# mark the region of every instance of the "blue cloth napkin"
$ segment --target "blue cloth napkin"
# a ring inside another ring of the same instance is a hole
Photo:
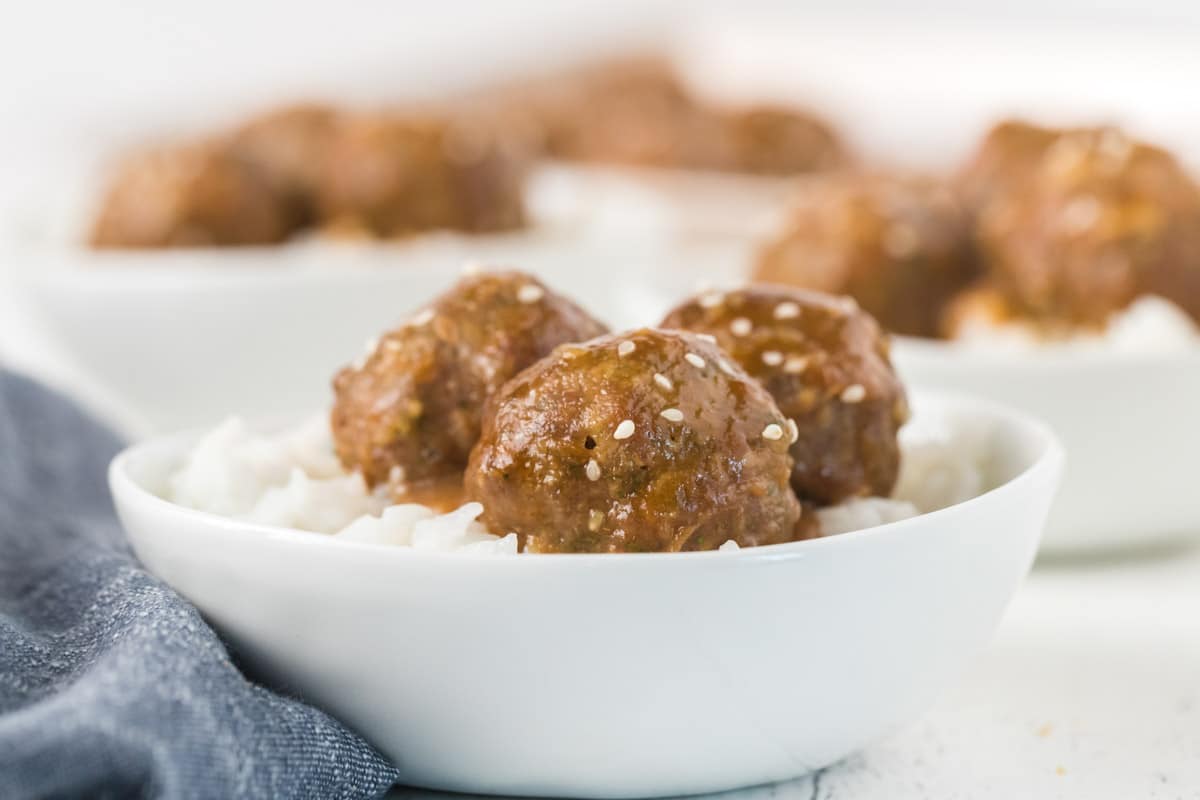
[[[62,397],[22,377],[0,370],[0,798],[87,797],[237,798],[358,798],[380,796],[395,781],[396,771],[363,740],[321,711],[248,681],[196,610],[142,568],[125,543],[106,488],[106,465],[121,445],[117,438]]]

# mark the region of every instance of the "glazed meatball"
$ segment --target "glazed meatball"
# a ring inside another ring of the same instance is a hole
[[[348,115],[338,123],[322,171],[318,207],[323,222],[332,229],[392,237],[439,229],[483,233],[520,229],[525,223],[522,189],[526,167],[524,154],[492,129],[487,118],[468,114],[432,113],[424,114]]]
[[[119,169],[104,198],[89,239],[94,247],[144,248],[267,244],[280,242],[291,230],[284,208],[268,183],[258,173],[219,144],[205,143],[148,151],[128,159]]]
[[[653,57],[635,57],[586,67],[544,84],[529,94],[533,114],[543,122],[546,154],[562,159],[669,168],[714,170],[782,175],[833,168],[846,160],[840,142],[827,124],[808,112],[769,107],[734,110],[717,108],[694,97],[665,60]]]
[[[647,166],[675,166],[698,160],[709,161],[717,157],[718,123],[698,108],[665,60],[652,57],[633,57],[582,68],[533,88],[527,95],[534,115],[542,121],[546,154],[562,159]]]
[[[759,286],[724,293],[708,292],[683,304],[666,316],[662,326],[708,333],[751,375],[764,385],[797,432],[790,450],[795,461],[790,482],[801,499],[819,504],[833,504],[852,496],[889,496],[899,472],[898,430],[908,417],[905,393],[889,361],[889,343],[875,320],[850,299],[779,287]]]
[[[645,552],[711,550],[730,540],[745,546],[791,541],[801,508],[789,487],[791,427],[767,392],[706,339],[686,332],[644,329],[563,347],[515,377],[496,395],[465,476],[466,495],[484,505],[483,519],[492,531],[517,532],[526,552]]]
[[[970,217],[949,189],[936,181],[913,177],[841,174],[808,183],[799,195],[782,234],[760,252],[754,274],[757,280],[852,296],[887,329],[898,334],[936,337],[943,310],[952,297],[972,281],[977,271],[972,244]]]
[[[281,199],[296,226],[312,224],[315,218],[315,203],[325,156],[329,147],[338,115],[332,108],[316,105],[299,105],[275,111],[252,120],[235,132],[230,143],[231,153],[259,172]]]
[[[1098,327],[1141,294],[1161,294],[1200,320],[1200,191],[1168,152],[1131,140],[1112,128],[1071,133],[1056,140],[1027,181],[994,199],[981,217],[979,235],[991,280],[1021,314],[1042,323]]]
[[[483,404],[505,381],[562,343],[586,340],[605,332],[604,326],[530,276],[510,271],[467,277],[403,325],[381,337],[361,363],[342,370],[334,379],[335,401],[332,412],[332,427],[337,455],[348,469],[360,471],[369,485],[429,482],[461,472],[479,435]]]
[[[975,210],[982,210],[997,196],[1025,182],[1036,170],[1049,148],[1067,131],[1063,129],[1043,127],[1016,120],[1005,120],[994,126],[985,136],[973,157],[959,174],[959,187],[968,205]]]
[[[724,163],[712,166],[732,171],[768,175],[787,175],[831,170],[847,164],[847,158],[840,141],[828,124],[813,114],[799,110],[770,107],[761,107],[741,111],[725,112],[723,116],[725,133],[729,154]]]

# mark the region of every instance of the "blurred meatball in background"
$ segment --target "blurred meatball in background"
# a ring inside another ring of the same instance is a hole
[[[950,189],[940,181],[918,177],[841,173],[807,181],[795,200],[781,234],[761,250],[754,272],[756,280],[851,296],[887,329],[898,334],[932,337],[938,335],[942,314],[950,299],[974,279],[978,270],[972,245],[970,217]]]
[[[223,142],[206,142],[144,151],[123,161],[111,180],[90,234],[91,245],[103,248],[142,248],[272,244],[283,240],[291,231],[289,216],[277,193],[258,171],[230,152]]]

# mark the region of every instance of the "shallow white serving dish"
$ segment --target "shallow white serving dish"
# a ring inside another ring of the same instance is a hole
[[[472,261],[528,270],[614,326],[640,323],[633,280],[670,256],[660,242],[644,239],[629,241],[532,233],[491,237],[432,236],[389,244],[313,241],[272,248],[99,252],[68,245],[30,247],[20,254],[13,277],[29,299],[48,334],[84,374],[114,397],[145,432],[203,424],[237,409],[251,415],[292,414],[327,405],[333,371],[358,357],[365,344],[457,280],[463,263]]]
[[[706,792],[784,779],[825,766],[915,718],[986,642],[1033,557],[1064,457],[1052,434],[1040,422],[983,401],[932,396],[916,398],[916,413],[949,425],[985,429],[989,491],[969,501],[905,521],[819,540],[736,551],[683,554],[480,556],[426,553],[341,542],[325,536],[259,526],[177,507],[155,495],[197,435],[166,436],[129,449],[114,461],[109,474],[117,508],[137,555],[149,569],[191,601],[251,665],[342,719],[380,747],[412,785],[467,792],[557,796],[628,797]]]
[[[776,177],[713,171],[562,162],[549,162],[533,172],[527,192],[527,204],[538,225],[564,230],[588,231],[596,235],[694,237],[732,236],[758,239],[773,232],[784,219],[791,199],[806,176]]]
[[[1150,546],[1172,538],[1200,535],[1200,491],[1196,490],[1200,467],[1200,348],[1191,353],[1135,354],[1048,349],[1040,352],[982,352],[944,343],[899,338],[893,349],[893,359],[904,380],[911,386],[970,392],[1020,408],[1046,421],[1061,438],[1071,459],[1048,523],[1044,547],[1048,551],[1079,551]]]

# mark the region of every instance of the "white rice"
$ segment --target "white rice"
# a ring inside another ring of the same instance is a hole
[[[1148,295],[1138,299],[1122,312],[1112,317],[1103,331],[1078,333],[1068,337],[1048,339],[1032,326],[1019,322],[999,323],[983,317],[967,319],[962,325],[954,342],[956,346],[982,351],[1025,353],[1037,350],[1057,349],[1073,352],[1088,351],[1127,354],[1169,354],[1193,351],[1200,346],[1200,329],[1186,312],[1173,303],[1161,297]]]
[[[472,502],[444,515],[420,504],[392,504],[383,493],[368,491],[360,475],[344,472],[334,453],[327,418],[320,415],[295,428],[268,435],[255,433],[241,419],[231,418],[201,438],[169,481],[165,499],[191,508],[266,525],[327,534],[344,541],[417,550],[497,555],[517,553],[517,535],[494,536],[478,521],[483,505]],[[817,511],[823,534],[834,535],[897,521],[969,499],[985,489],[982,465],[986,456],[986,432],[951,429],[924,422],[918,417],[901,432],[902,469],[893,498],[859,498]],[[725,551],[740,549],[732,539],[718,549]]]

